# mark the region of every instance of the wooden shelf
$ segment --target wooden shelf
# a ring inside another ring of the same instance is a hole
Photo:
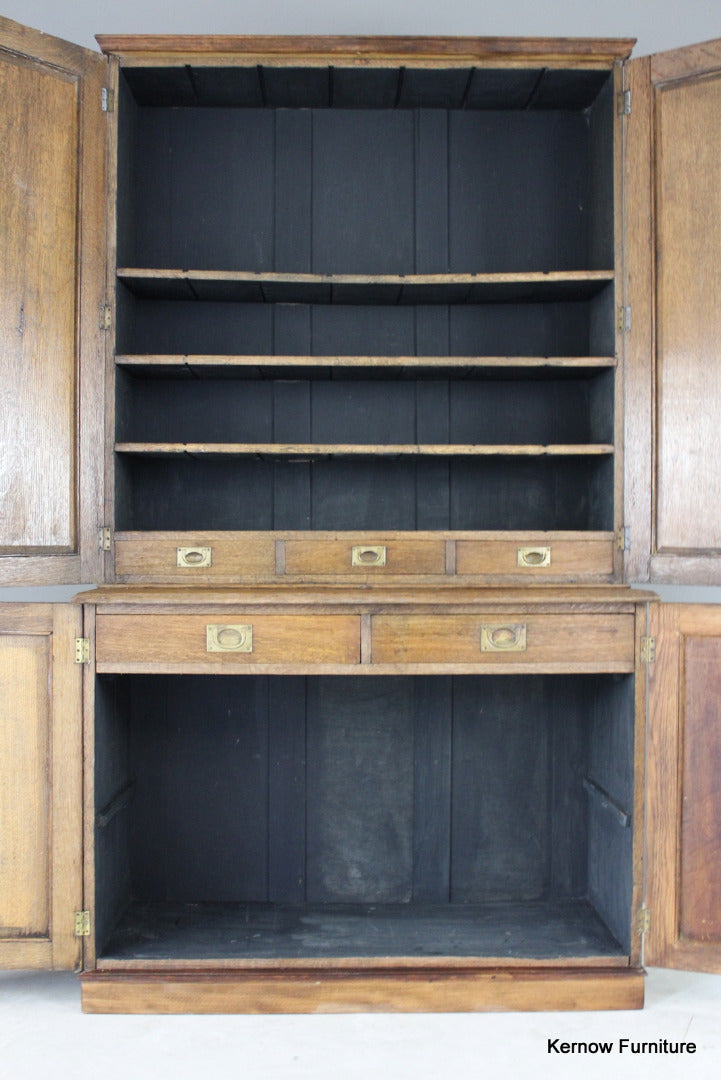
[[[406,456],[427,457],[548,456],[598,456],[614,454],[613,444],[501,444],[497,445],[481,444],[314,444],[246,443],[119,442],[114,445],[116,453],[162,457],[174,457],[178,455],[203,456],[264,456],[284,458],[293,457],[345,457],[366,456],[374,458],[381,456],[391,457]]]
[[[588,299],[596,295],[615,279],[611,270],[556,271],[548,272],[409,275],[332,275],[297,273],[256,273],[247,271],[119,268],[117,278],[137,296],[156,299],[230,301],[264,303],[287,302],[321,304],[468,304],[490,302],[533,302]]]
[[[362,371],[370,376],[382,375],[397,378],[407,374],[413,377],[438,375],[445,376],[457,374],[461,377],[480,375],[502,378],[517,373],[532,378],[550,372],[555,377],[591,374],[595,371],[616,367],[616,358],[612,356],[369,356],[343,355],[324,356],[304,355],[224,355],[202,354],[125,354],[116,356],[116,366],[135,374],[165,377],[256,377],[260,374],[282,375],[289,372],[294,374],[315,368],[321,376],[328,377],[346,371]]]

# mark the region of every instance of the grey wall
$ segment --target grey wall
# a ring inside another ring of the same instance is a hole
[[[88,47],[95,47],[94,33],[201,33],[467,35],[636,37],[635,56],[660,51],[721,36],[721,7],[718,0],[686,0],[683,4],[669,0],[605,0],[599,4],[585,4],[575,0],[467,0],[325,0],[206,0],[202,3],[178,0],[171,7],[166,0],[21,0],[0,0],[0,13],[25,24]],[[0,600],[66,600],[80,590],[76,587],[25,589],[0,589]],[[721,602],[721,589],[681,588],[670,586],[654,590],[666,600]]]
[[[14,0],[0,0],[0,14],[92,48],[95,33],[205,33],[406,34],[637,37],[636,56],[721,36],[721,9],[717,0],[603,0],[599,3],[585,3],[574,0],[425,0],[246,0],[240,3],[229,0],[178,0],[172,5],[165,0]]]

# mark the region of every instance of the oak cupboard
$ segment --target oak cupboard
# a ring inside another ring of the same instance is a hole
[[[2,361],[12,422],[3,426],[1,581],[116,582],[70,606],[3,605],[0,639],[4,752],[0,877],[0,963],[82,968],[86,1010],[177,1011],[634,1007],[642,1004],[642,941],[652,962],[718,969],[716,700],[718,628],[715,609],[659,605],[621,580],[717,580],[714,440],[718,400],[714,289],[719,43],[630,62],[631,41],[465,39],[99,38],[107,59],[0,19],[3,155]]]

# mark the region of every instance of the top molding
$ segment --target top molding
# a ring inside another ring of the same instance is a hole
[[[513,38],[504,37],[296,36],[172,35],[98,35],[96,39],[103,52],[117,56],[124,61],[145,63],[149,59],[172,61],[190,57],[223,57],[243,63],[262,61],[283,64],[302,58],[304,64],[342,61],[349,64],[372,64],[379,61],[402,63],[410,62],[489,65],[495,63],[527,65],[531,63],[586,67],[609,66],[630,56],[635,39]]]

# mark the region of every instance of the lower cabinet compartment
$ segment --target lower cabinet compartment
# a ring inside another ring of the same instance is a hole
[[[355,1004],[342,977],[392,979],[395,1008],[542,1007],[543,995],[508,1003],[489,975],[515,970],[514,981],[534,986],[543,970],[557,981],[572,970],[601,978],[632,974],[634,680],[632,675],[312,676],[100,675],[96,681],[94,879],[94,930],[97,970],[85,976],[86,1007],[102,1007],[101,972],[121,980],[142,974],[142,981],[193,969],[234,969],[241,982],[287,975],[296,989],[308,971],[328,982],[329,1007],[372,1007],[364,992]],[[544,1007],[631,1007],[631,997],[608,992],[603,1005],[553,998]],[[404,1003],[394,979],[407,977],[437,988]],[[465,1006],[442,988],[449,977],[471,981]],[[272,1010],[259,991],[237,1003],[243,1011]]]

